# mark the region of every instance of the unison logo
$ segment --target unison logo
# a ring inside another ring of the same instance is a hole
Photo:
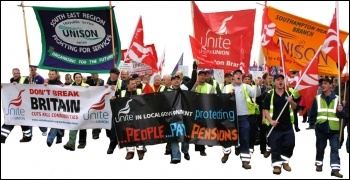
[[[100,25],[100,24],[90,20],[84,19],[67,19],[57,24],[55,28],[55,31],[58,37],[63,41],[70,44],[78,46],[91,46],[99,43],[105,38],[106,34],[104,27]]]

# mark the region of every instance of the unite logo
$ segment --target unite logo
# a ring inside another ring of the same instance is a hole
[[[83,115],[83,119],[86,120],[98,120],[95,122],[100,122],[100,120],[104,121],[108,120],[108,116],[109,116],[108,112],[104,112],[102,111],[105,107],[105,99],[110,93],[109,91],[107,94],[106,92],[98,102],[92,105],[89,109],[87,115],[85,112]],[[90,112],[90,110],[95,110],[94,112]]]
[[[21,108],[18,108],[21,106],[22,102],[22,98],[21,94],[26,90],[24,88],[22,91],[21,89],[18,95],[15,99],[11,100],[8,106],[8,109],[5,115],[18,116],[22,116],[22,118],[25,116],[25,110]],[[12,108],[9,107],[12,105],[16,106]],[[13,117],[16,118],[18,117]],[[23,120],[24,120],[24,119],[20,119]],[[16,120],[18,120],[17,118]]]
[[[228,21],[232,20],[233,16],[232,14],[230,17],[225,18],[221,24],[220,28],[216,31],[215,32],[216,34],[221,35],[229,34],[226,24]]]
[[[118,117],[115,117],[115,122],[118,123],[122,121],[129,121],[133,120],[133,115],[129,115],[130,109],[129,103],[133,100],[131,99],[127,101],[125,107],[119,110],[118,115]]]

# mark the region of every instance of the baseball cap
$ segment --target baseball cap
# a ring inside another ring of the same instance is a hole
[[[282,74],[278,74],[274,76],[274,80],[279,79],[277,78],[282,77],[284,80],[284,75]]]
[[[333,80],[328,76],[323,77],[325,78],[320,78],[319,81],[319,83],[322,83],[324,81],[331,83],[333,83]]]
[[[207,74],[207,71],[205,70],[199,70],[198,73],[198,75],[203,74]]]
[[[237,69],[233,71],[233,75],[234,75],[238,72],[240,72],[242,75],[242,71],[239,69]]]

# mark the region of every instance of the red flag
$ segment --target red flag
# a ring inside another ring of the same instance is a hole
[[[162,76],[162,71],[165,66],[165,50],[164,48],[163,53],[161,59],[161,61],[158,68],[159,70],[159,75]]]
[[[198,60],[198,68],[216,68],[218,67],[214,61],[214,60],[208,50],[206,50],[205,46],[202,46],[200,42],[196,39],[190,35],[189,36],[191,45],[193,56],[194,59]]]
[[[206,50],[210,52],[218,67],[217,69],[225,69],[230,70],[239,68],[240,60],[241,47],[236,45],[240,40],[241,34],[244,38],[244,49],[245,65],[249,66],[254,34],[255,9],[248,9],[236,11],[213,12],[207,13],[201,12],[196,3],[192,0],[193,14],[192,13],[194,31],[193,36],[199,41],[201,45],[205,46]]]
[[[145,94],[154,93],[154,91],[150,84],[147,82],[146,81],[145,86],[143,91]]]
[[[320,54],[316,55],[316,56],[314,60],[310,61],[311,65],[306,72],[306,69],[309,65],[305,66],[297,75],[299,78],[302,77],[299,84],[296,88],[300,94],[304,97],[305,103],[305,107],[301,113],[300,114],[302,115],[306,113],[306,112],[312,105],[314,98],[317,94],[318,87],[319,83],[318,71],[319,55]],[[303,77],[300,75],[304,74]]]
[[[262,22],[261,39],[261,43],[263,47],[269,50],[279,52],[280,50],[278,45],[274,42],[273,41],[273,37],[275,33],[276,28],[276,24],[271,21],[268,16],[268,9],[266,5],[266,0],[263,14],[262,18]]]
[[[140,18],[134,33],[134,35],[126,55],[125,58],[125,63],[129,63],[131,59],[133,61],[139,63],[143,63],[149,65],[153,69],[157,71],[158,71],[157,63],[156,59],[153,55],[152,52],[152,48],[148,48],[148,47],[144,45],[144,37],[142,20],[142,16],[140,16]]]
[[[332,59],[337,63],[338,63],[338,55],[337,44],[339,44],[339,55],[340,69],[342,70],[344,67],[346,63],[346,55],[343,47],[343,43],[341,41],[337,29],[338,31],[339,27],[337,27],[337,16],[336,16],[338,7],[337,9],[337,7],[335,8],[335,12],[328,31],[327,34],[326,38],[323,45],[323,49],[322,50]]]
[[[249,65],[245,66],[244,54],[243,41],[243,36],[241,36],[240,52],[240,63],[239,68],[242,72],[244,74],[248,73],[249,67]]]

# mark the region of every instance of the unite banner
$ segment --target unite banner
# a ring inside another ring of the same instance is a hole
[[[114,11],[112,11],[114,44],[116,58],[116,62],[114,62],[112,40],[110,13],[110,6],[102,7],[74,8],[35,7],[33,7],[41,33],[42,49],[42,54],[40,62],[38,66],[43,69],[55,69],[61,71],[99,73],[108,73],[111,68],[115,67],[115,63],[119,64],[121,56],[121,45],[116,20],[115,22]]]
[[[301,66],[297,69],[292,69],[298,71],[302,69],[302,67],[306,66],[312,59],[319,47],[324,44],[329,26],[324,25],[301,17],[296,16],[280,10],[276,9],[272,7],[268,7],[268,16],[272,22],[276,24],[276,30],[273,37],[273,41],[277,44],[282,43],[282,46],[288,54],[296,60]],[[337,60],[333,60],[322,51],[319,57],[319,67],[318,65],[319,75],[337,76],[338,72],[337,65]],[[266,57],[268,57],[269,65],[272,66],[280,66],[280,53],[278,52],[269,51],[269,55],[264,51]],[[340,29],[339,34],[342,44],[348,36],[348,32],[342,31]],[[279,37],[282,37],[282,42],[279,42]],[[332,17],[330,14],[330,18]]]
[[[193,11],[193,16],[194,36],[201,44],[206,49],[201,52],[203,54],[208,54],[213,57],[215,62],[218,67],[214,67],[217,69],[231,70],[240,68],[240,65],[247,73],[250,62],[250,56],[253,42],[255,17],[256,11],[255,9],[250,9],[235,11],[218,12],[208,13],[202,13],[194,1],[192,1]],[[203,65],[198,66],[202,68],[212,68],[210,67],[205,67],[204,63]]]
[[[110,110],[110,103],[108,102],[114,93],[114,91],[109,88],[98,86],[85,87],[79,86],[66,86],[62,87],[58,85],[50,85],[46,86],[42,85],[34,85],[5,83],[7,84],[2,84],[1,90],[4,118],[4,123],[10,125],[23,125],[45,127],[64,129],[68,130],[91,129],[99,128],[110,129],[111,127],[112,114]]]
[[[169,142],[186,142],[204,145],[221,145],[232,146],[238,144],[237,120],[235,100],[230,99],[230,94],[215,95],[217,94],[200,94],[187,91],[176,90],[157,93],[139,95],[135,95],[131,97],[119,98],[111,101],[111,106],[113,114],[113,123],[116,123],[116,129],[120,148],[139,145],[151,145]]]

